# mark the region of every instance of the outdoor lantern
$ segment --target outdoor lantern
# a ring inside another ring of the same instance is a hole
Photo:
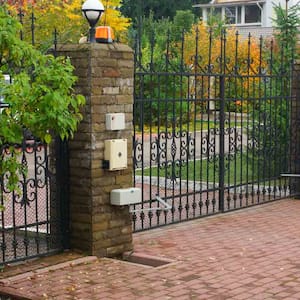
[[[88,41],[92,43],[96,42],[95,35],[95,26],[100,18],[102,14],[104,11],[104,7],[102,3],[98,0],[86,0],[82,6],[82,12],[85,17],[89,23],[90,26],[89,35]]]

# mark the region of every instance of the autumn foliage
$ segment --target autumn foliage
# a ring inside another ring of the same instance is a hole
[[[44,0],[35,1],[31,0],[22,0],[20,1],[7,1],[11,11],[17,15],[19,12],[20,7],[24,15],[24,37],[28,37],[31,30],[30,14],[34,11],[35,21],[35,38],[37,43],[49,43],[53,41],[53,33],[55,28],[59,35],[59,42],[77,42],[81,37],[86,35],[88,30],[88,25],[81,12],[82,0],[54,0],[50,1]],[[118,9],[117,9],[120,4],[120,0],[108,0],[102,2],[105,7],[105,12],[102,16],[99,25],[106,25],[111,26],[115,33],[115,35],[118,39],[125,40],[127,30],[130,25],[130,19],[123,17]]]
[[[189,33],[185,35],[184,56],[185,63],[195,74],[195,82],[199,84],[190,88],[196,90],[191,93],[200,93],[202,98],[218,97],[219,91],[219,74],[225,75],[226,94],[225,97],[234,100],[228,103],[235,104],[237,108],[233,107],[229,108],[246,111],[247,102],[239,99],[252,97],[255,98],[260,94],[259,77],[253,76],[265,71],[267,64],[264,58],[260,41],[251,37],[245,38],[240,37],[235,28],[233,28],[218,32],[211,28],[201,22],[194,25]],[[234,77],[226,77],[226,74],[236,75]],[[230,80],[234,80],[236,84],[231,84]]]

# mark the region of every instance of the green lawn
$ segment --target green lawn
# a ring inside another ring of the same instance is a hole
[[[196,120],[196,122],[192,122],[180,124],[178,121],[176,124],[176,131],[180,131],[183,130],[191,132],[196,131],[206,130],[216,128],[220,128],[220,124],[219,121],[206,121]],[[148,125],[144,125],[143,132],[146,133],[154,133],[161,132],[165,132],[166,130],[171,131],[171,124],[168,124],[168,126],[163,125],[159,127],[158,126],[153,124],[151,127]],[[237,121],[237,123],[233,122],[227,123],[225,123],[225,128],[231,127],[240,128],[247,125],[245,122],[241,123],[241,121]],[[136,127],[136,132],[137,134],[141,132],[141,131],[137,125]]]
[[[181,178],[182,180],[186,180],[208,182],[219,182],[219,161],[217,157],[215,160],[209,161],[207,159],[203,160],[190,161],[189,163],[183,163],[180,167],[179,163],[166,167],[156,168],[158,167],[144,168],[144,170],[137,170],[136,175],[152,176],[157,177],[165,177],[170,178],[175,175],[176,178]],[[265,172],[257,172],[258,169],[261,170],[263,169],[262,161],[259,162],[249,156],[247,160],[246,154],[237,154],[229,159],[231,160],[225,159],[225,184],[243,184],[258,181],[263,182],[263,177],[268,178],[270,174],[267,167]]]

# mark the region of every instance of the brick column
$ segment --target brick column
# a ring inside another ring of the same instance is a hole
[[[116,256],[132,249],[132,231],[131,220],[128,207],[118,207],[110,205],[110,190],[118,188],[132,187],[132,141],[133,77],[134,73],[133,52],[128,46],[121,44],[95,44],[64,45],[58,46],[58,55],[69,56],[75,68],[75,75],[79,78],[75,91],[84,95],[87,102],[83,112],[84,119],[79,126],[78,131],[69,143],[70,181],[70,227],[71,231],[70,244],[71,248],[81,250],[93,255],[102,256]],[[120,171],[108,171],[101,168],[104,157],[104,139],[127,139],[128,147],[128,169]],[[126,129],[121,131],[107,131],[105,127],[105,113],[118,113],[119,111],[125,113]]]

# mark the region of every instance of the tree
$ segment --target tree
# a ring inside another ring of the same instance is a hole
[[[260,136],[260,143],[257,148],[257,162],[269,172],[269,176],[276,177],[289,170],[289,141],[291,137],[290,132],[291,99],[292,79],[291,72],[293,72],[293,63],[299,56],[297,52],[297,38],[299,34],[300,19],[299,15],[300,9],[299,3],[285,10],[281,5],[274,5],[275,16],[273,20],[275,25],[275,40],[269,45],[270,53],[265,58],[271,62],[272,66],[268,71],[268,75],[272,75],[266,85],[266,90],[268,93],[267,102],[268,111],[263,112],[263,107],[264,103],[255,107],[254,117],[259,123],[263,123],[269,130],[263,133],[258,126],[254,128],[253,135]],[[281,145],[279,148],[275,145]]]
[[[24,168],[18,160],[18,152],[12,144],[21,143],[23,137],[24,129],[28,129],[37,137],[49,144],[54,136],[59,135],[63,140],[72,137],[82,117],[80,112],[80,108],[85,102],[84,96],[79,95],[75,95],[72,88],[77,78],[73,74],[73,68],[68,58],[59,57],[56,58],[51,55],[44,55],[26,42],[19,39],[18,31],[21,30],[21,26],[14,18],[9,15],[4,7],[0,7],[0,87],[1,95],[5,102],[9,104],[9,108],[2,111],[0,115],[0,179],[5,175],[9,174],[7,186],[11,191],[15,189],[19,174],[25,172]],[[7,84],[4,79],[4,74],[9,74],[12,79],[11,84]],[[10,155],[4,157],[3,153],[3,149],[9,147]]]
[[[35,17],[35,26],[36,30],[35,39],[37,44],[46,50],[53,42],[53,33],[55,28],[58,33],[60,43],[67,43],[65,42],[77,43],[81,37],[87,34],[88,30],[88,24],[82,15],[81,8],[82,4],[82,0],[54,0],[50,1],[42,0],[37,1],[23,0],[21,7],[19,1],[10,1],[10,8],[16,17],[19,13],[19,8],[21,8],[25,17],[27,17],[23,27],[24,37],[29,41],[31,38],[31,27],[32,25],[28,17],[33,10]],[[99,25],[106,25],[111,26],[114,31],[117,38],[124,39],[127,29],[130,25],[130,19],[122,16],[118,8],[120,4],[120,0],[105,0],[103,3],[105,7],[105,12],[102,16]]]
[[[113,29],[115,34],[118,39],[122,41],[126,40],[127,32],[128,28],[131,24],[130,18],[126,17],[123,16],[119,8],[121,0],[103,0],[103,5],[104,3],[105,9],[104,15],[101,19],[101,20],[100,24],[105,25],[109,25]]]
[[[296,52],[296,47],[299,34],[300,18],[299,14],[300,12],[300,6],[298,2],[296,5],[292,6],[287,10],[283,8],[280,4],[274,6],[275,17],[273,20],[275,24],[275,39],[278,47],[276,48],[279,49],[284,50],[284,62],[285,66],[289,69],[291,62],[295,58]]]
[[[148,17],[150,14],[150,12],[153,12],[154,19],[170,18],[172,20],[176,14],[176,10],[191,10],[193,2],[192,0],[180,1],[182,0],[175,0],[171,1],[167,0],[146,0],[148,1],[142,0],[122,0],[121,5],[121,11],[125,16],[130,18],[134,20],[140,16],[144,16]]]
[[[218,81],[219,77],[215,74],[228,74],[237,75],[238,79],[233,76],[226,77],[226,82],[225,97],[229,99],[234,97],[238,101],[228,101],[227,111],[245,111],[249,103],[245,101],[240,105],[236,106],[240,99],[245,98],[245,91],[254,97],[258,95],[260,91],[257,88],[260,78],[256,74],[260,68],[266,68],[266,60],[261,58],[261,49],[259,44],[256,39],[241,39],[234,28],[225,30],[220,23],[212,23],[208,26],[200,21],[199,23],[194,25],[191,31],[185,35],[185,42],[184,53],[185,63],[190,66],[192,72],[200,75],[195,77],[195,84],[190,88],[195,89],[192,94],[199,93],[199,97],[208,98],[216,92],[219,87]],[[230,82],[230,77],[235,83]],[[202,76],[204,74],[209,76]]]
[[[191,29],[194,22],[194,16],[191,10],[178,10],[175,15],[174,17],[173,24],[174,22],[173,31],[173,36],[174,34],[176,40],[181,40],[179,39],[183,36],[182,35],[183,30],[185,33],[190,32]]]
[[[148,18],[143,17],[142,23],[140,40],[141,54],[140,60],[138,63],[144,70],[148,69],[148,73],[141,77],[137,76],[135,84],[137,93],[142,87],[143,93],[143,101],[137,101],[135,107],[135,119],[137,123],[152,124],[156,124],[160,126],[164,124],[168,126],[176,121],[176,116],[187,122],[187,115],[186,111],[187,103],[179,100],[183,92],[187,87],[187,79],[179,76],[168,76],[169,69],[181,71],[181,67],[185,68],[187,66],[182,66],[183,58],[181,51],[181,47],[183,32],[187,33],[191,30],[193,19],[193,15],[191,11],[187,10],[185,11],[177,11],[173,20],[167,18],[155,20],[152,11]],[[166,72],[166,75],[158,76],[154,72]],[[137,54],[139,49],[136,49]],[[176,99],[175,101],[170,99]]]

